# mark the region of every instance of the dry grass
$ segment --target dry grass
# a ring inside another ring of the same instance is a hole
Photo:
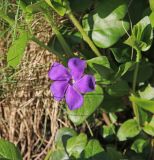
[[[46,154],[48,150],[54,145],[53,141],[57,130],[60,126],[68,126],[67,122],[59,119],[61,113],[61,109],[56,108],[60,106],[55,102],[53,102],[49,88],[51,82],[47,75],[49,68],[52,62],[56,60],[56,57],[47,51],[41,48],[36,44],[34,42],[30,42],[25,52],[25,55],[19,68],[14,74],[13,71],[9,69],[3,69],[6,65],[6,58],[7,48],[9,41],[9,37],[4,37],[6,38],[1,39],[0,44],[1,61],[0,62],[2,73],[0,77],[2,81],[0,85],[0,89],[3,91],[0,96],[0,137],[4,138],[18,145],[21,150],[24,160],[42,160]],[[39,16],[33,25],[33,29],[37,31],[36,36],[40,38],[43,42],[48,42],[52,35],[51,28]],[[11,80],[6,79],[6,77],[10,77],[11,74]],[[7,81],[3,81],[5,79]]]

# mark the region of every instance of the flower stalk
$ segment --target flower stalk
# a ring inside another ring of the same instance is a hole
[[[69,18],[73,23],[78,30],[79,30],[83,37],[83,38],[87,43],[92,50],[96,55],[97,56],[101,56],[101,53],[100,52],[96,47],[92,41],[87,34],[83,29],[81,25],[74,15],[73,14],[70,8],[69,11],[67,14]]]
[[[133,77],[133,92],[135,92],[136,88],[137,79],[139,68],[139,63],[141,59],[141,53],[138,49],[137,51],[136,64],[136,65]]]
[[[137,50],[136,63],[136,64],[133,77],[133,91],[134,95],[136,91],[136,86],[138,73],[139,69],[139,65],[141,58],[141,51],[139,50]],[[132,105],[134,113],[139,124],[140,126],[141,122],[139,112],[138,107],[135,103],[134,101],[132,104]]]
[[[50,12],[47,13],[46,11],[45,16],[47,20],[50,24],[52,28],[52,30],[56,36],[63,49],[68,57],[70,57],[71,54],[72,56],[72,52],[69,46],[66,41],[62,35],[59,31],[56,25],[55,24],[53,17],[50,13]]]

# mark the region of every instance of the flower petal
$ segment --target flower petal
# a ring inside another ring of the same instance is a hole
[[[49,78],[52,80],[69,80],[70,78],[71,77],[69,72],[68,71],[62,64],[55,62],[51,67],[48,73]]]
[[[67,103],[70,110],[74,110],[81,107],[83,103],[83,96],[77,91],[72,87],[74,86],[69,85],[67,89],[65,97],[66,99],[66,103]]]
[[[94,90],[95,88],[95,80],[94,76],[90,75],[84,75],[82,78],[74,83],[74,86],[79,92],[84,93],[90,92]]]
[[[54,81],[50,87],[50,89],[53,95],[55,100],[60,101],[63,97],[64,99],[64,95],[66,91],[68,86],[68,82],[66,81],[55,81],[55,83]]]
[[[82,60],[78,58],[71,58],[68,63],[68,66],[70,70],[70,72],[74,80],[80,79],[84,72],[84,70],[86,66],[86,61],[84,60]]]

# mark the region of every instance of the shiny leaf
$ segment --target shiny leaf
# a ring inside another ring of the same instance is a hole
[[[148,142],[147,140],[143,139],[136,139],[138,140],[134,140],[136,141],[132,144],[131,149],[135,151],[137,153],[142,153]]]
[[[100,144],[98,140],[92,139],[94,140],[90,140],[87,145],[84,151],[83,152],[82,157],[85,157],[83,158],[81,159],[96,160],[101,160],[102,158],[102,154],[104,150]]]
[[[137,136],[140,132],[141,130],[139,126],[137,121],[135,119],[131,119],[126,121],[121,125],[121,126],[118,131],[117,136],[118,137],[120,141],[124,141],[128,139],[129,138],[131,138]]]
[[[85,16],[83,20],[83,27],[85,31],[89,34],[96,45],[101,48],[107,48],[111,46],[117,42],[126,32],[129,28],[129,23],[121,20],[125,15],[127,11],[127,3],[125,0],[121,0],[117,1],[111,0],[105,1],[107,0],[99,0],[94,13],[90,13],[90,14]]]
[[[124,43],[132,47],[137,50],[142,51],[147,51],[151,46],[153,38],[153,33],[152,28],[149,17],[147,16],[145,17],[139,21],[136,25],[134,25],[132,30],[132,34]]]
[[[79,158],[79,157],[81,153],[84,149],[86,147],[87,141],[87,136],[83,133],[82,133],[77,136],[75,136],[71,138],[67,141],[66,149],[69,155],[69,156],[73,156],[77,158]]]

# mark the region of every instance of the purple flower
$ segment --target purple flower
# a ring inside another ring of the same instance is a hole
[[[58,63],[55,62],[52,66],[48,73],[49,78],[54,81],[51,86],[50,89],[53,95],[55,100],[59,101],[65,98],[66,102],[67,103],[70,110],[73,110],[79,108],[83,105],[83,96],[82,94],[93,91],[95,88],[95,78],[91,75],[84,75],[84,71],[86,66],[86,61],[78,58],[71,58],[68,63],[68,69],[63,66],[62,64]]]

